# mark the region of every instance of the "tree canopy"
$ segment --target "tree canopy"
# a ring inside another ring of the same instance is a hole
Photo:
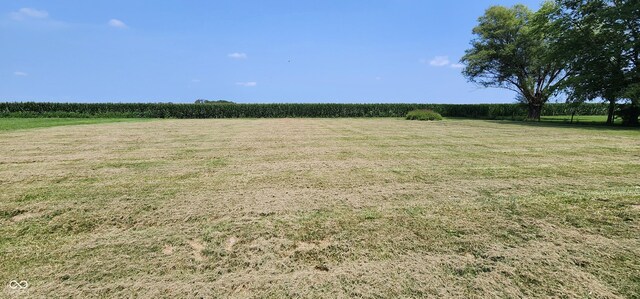
[[[539,119],[542,105],[548,101],[550,97],[557,93],[567,75],[565,64],[558,56],[554,56],[552,44],[546,29],[549,25],[549,18],[550,12],[556,9],[554,3],[546,2],[539,11],[534,12],[523,5],[516,5],[510,8],[502,6],[493,6],[486,10],[485,14],[478,19],[479,23],[473,30],[475,37],[471,43],[472,47],[467,50],[461,61],[466,65],[462,73],[471,81],[485,87],[494,87],[510,89],[518,92],[520,99],[529,106],[528,119]]]
[[[511,7],[497,6],[490,7],[478,20],[478,24],[473,30],[475,37],[462,59],[465,66],[463,73],[470,81],[485,87],[495,87],[513,90],[518,93],[516,99],[529,105],[529,119],[539,119],[541,106],[552,96],[562,91],[568,96],[567,101],[577,103],[598,99],[609,101],[608,123],[612,125],[616,105],[624,101],[617,112],[626,124],[637,125],[640,114],[640,46],[640,0],[556,0],[545,2],[539,10],[534,12],[522,4]]]
[[[554,56],[563,57],[572,72],[565,85],[570,101],[581,102],[600,98],[610,102],[608,124],[612,124],[615,104],[620,100],[626,100],[630,102],[630,107],[624,108],[632,112],[637,109],[640,75],[638,70],[640,33],[640,1],[634,0],[557,0],[557,5],[550,15],[551,25],[548,30],[549,34],[554,36]],[[638,114],[623,117],[631,124],[637,123]]]

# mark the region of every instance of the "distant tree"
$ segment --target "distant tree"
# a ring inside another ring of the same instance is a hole
[[[194,102],[197,104],[235,104],[234,102],[226,100],[218,100],[212,101],[204,99],[199,99]]]
[[[484,87],[492,87],[503,88],[515,91],[519,94],[518,98],[528,106],[528,119],[539,120],[543,106],[552,96],[558,92],[567,75],[564,62],[552,55],[552,46],[547,36],[545,28],[549,25],[548,14],[556,9],[553,2],[545,2],[539,11],[534,12],[523,5],[516,5],[510,8],[502,6],[494,6],[487,9],[484,15],[479,18],[479,23],[473,30],[475,37],[471,43],[472,47],[467,50],[461,61],[465,66],[462,73],[468,80]]]
[[[636,0],[557,0],[558,4],[549,16],[552,20],[548,32],[554,37],[555,50],[553,55],[564,58],[572,72],[571,76],[565,83],[571,101],[581,102],[600,98],[609,102],[607,123],[612,125],[616,103],[620,100],[631,102],[619,112],[627,124],[638,124],[639,102],[640,74],[638,69],[640,37],[640,1]]]

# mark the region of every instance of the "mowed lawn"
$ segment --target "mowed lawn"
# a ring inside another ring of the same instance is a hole
[[[138,121],[149,120],[147,119],[136,119],[114,118],[0,118],[0,132],[4,131],[28,129],[45,127],[64,126],[70,125],[91,124],[132,121]]]
[[[111,297],[196,298],[205,297],[270,298],[525,297],[639,298],[640,286],[640,131],[593,127],[471,120],[424,122],[390,119],[270,119],[164,120],[93,124],[1,131],[0,136],[0,279],[0,297]],[[10,280],[27,280],[30,286],[21,292],[7,287]]]

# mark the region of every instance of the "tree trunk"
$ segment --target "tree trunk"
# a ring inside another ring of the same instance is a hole
[[[531,120],[535,120],[540,121],[542,106],[541,104],[537,104],[529,103],[528,108],[528,114],[527,119]]]
[[[608,114],[608,116],[606,124],[609,125],[613,125],[614,118],[615,104],[616,100],[614,99],[608,99],[609,103]]]

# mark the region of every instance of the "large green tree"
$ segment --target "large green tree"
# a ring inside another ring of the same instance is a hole
[[[609,102],[609,113],[607,123],[612,124],[616,101],[626,100],[631,103],[623,109],[627,112],[624,117],[627,124],[638,124],[638,90],[640,82],[640,74],[638,70],[640,34],[640,1],[636,0],[557,0],[557,4],[549,16],[552,21],[547,31],[554,41],[554,55],[565,60],[572,71],[570,78],[565,82],[570,101],[579,102],[601,98]]]
[[[552,40],[548,38],[546,29],[550,26],[548,17],[556,9],[554,3],[548,1],[535,13],[523,5],[516,5],[512,7],[494,6],[487,9],[484,15],[479,18],[479,23],[473,30],[475,37],[471,43],[472,47],[467,50],[461,61],[465,66],[463,73],[470,81],[485,87],[495,87],[508,89],[518,92],[518,99],[528,105],[528,118],[539,120],[542,108],[549,98],[558,92],[567,75],[564,62],[553,54]]]

